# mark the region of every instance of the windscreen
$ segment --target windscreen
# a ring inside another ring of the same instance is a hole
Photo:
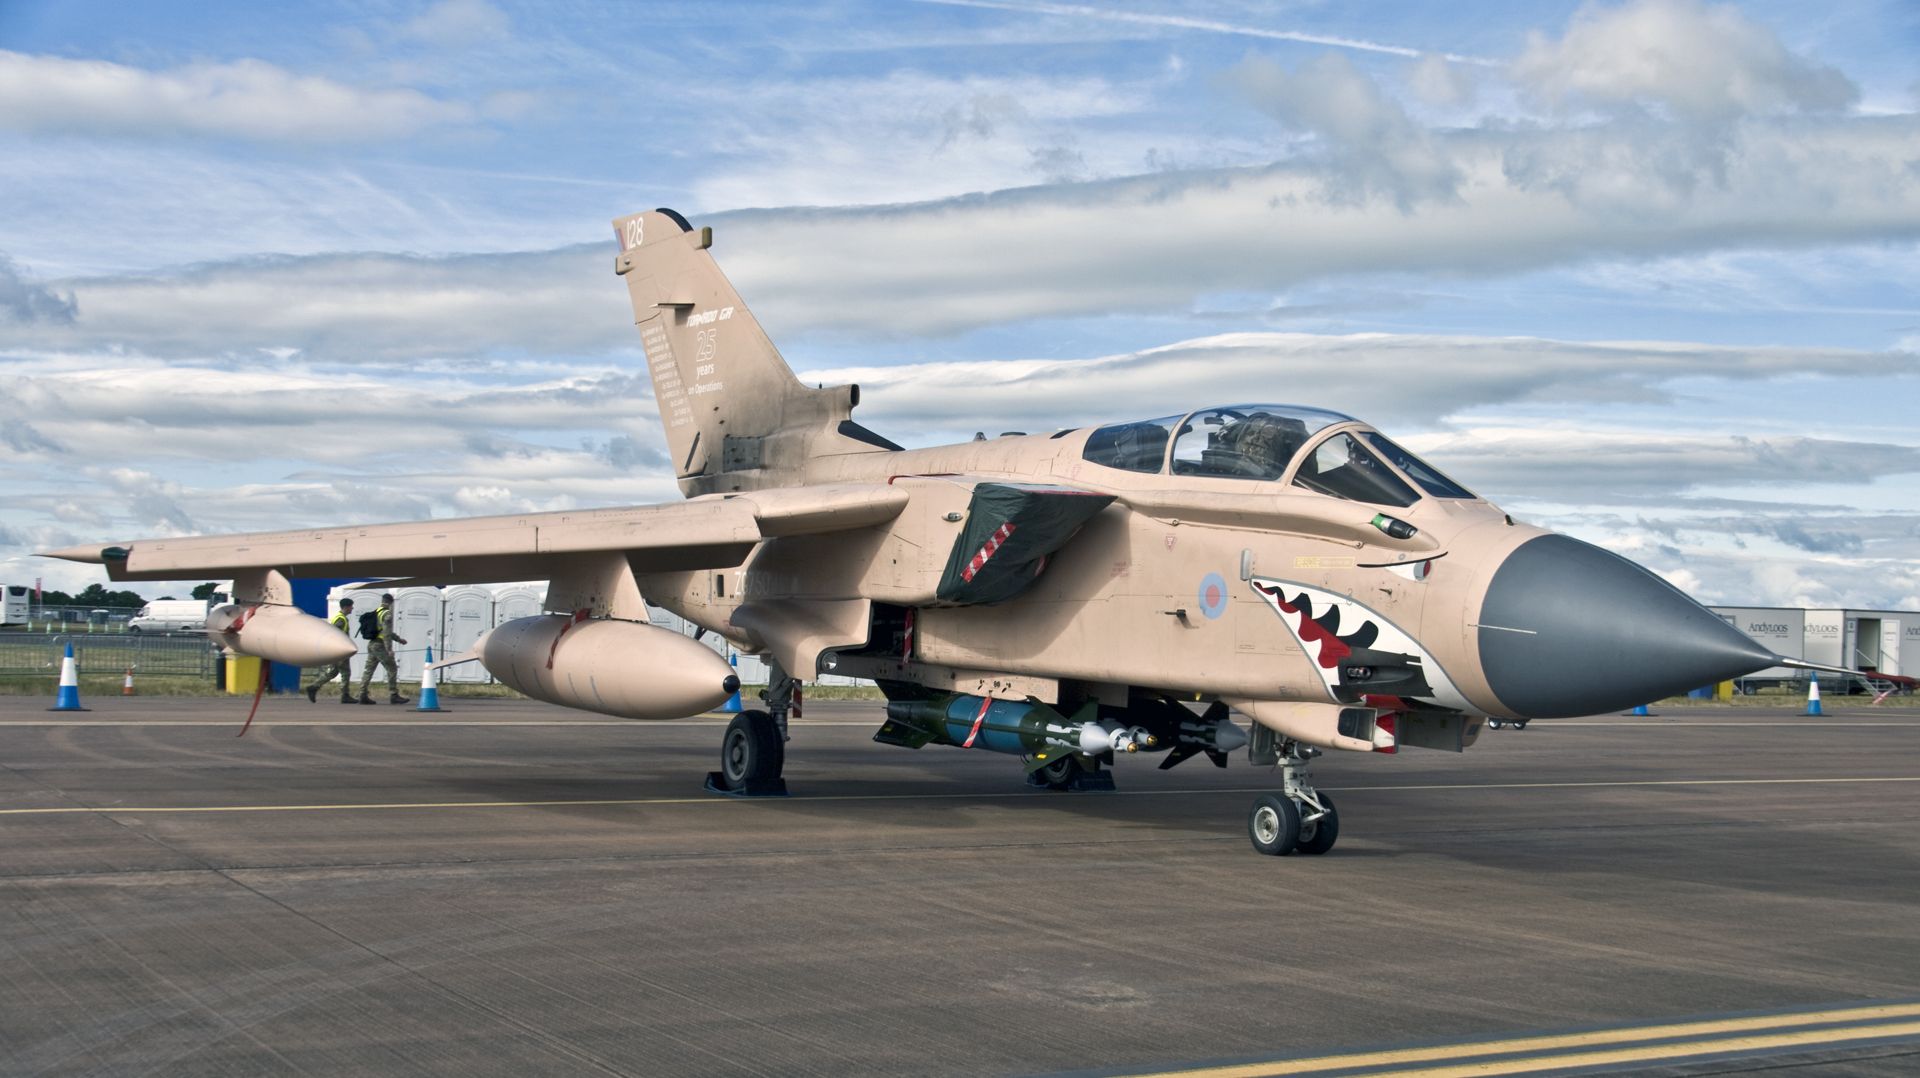
[[[1400,507],[1411,506],[1420,495],[1396,475],[1377,457],[1351,435],[1343,432],[1321,443],[1302,461],[1293,485],[1319,493],[1362,502]]]
[[[1378,432],[1369,432],[1365,435],[1373,448],[1427,492],[1435,497],[1470,499],[1477,497],[1447,477],[1441,472]]]

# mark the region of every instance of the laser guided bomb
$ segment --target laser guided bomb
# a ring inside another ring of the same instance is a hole
[[[892,700],[887,707],[887,721],[873,739],[882,743],[917,749],[931,743],[1024,756],[1032,782],[1062,788],[1096,784],[1082,777],[1122,753],[1172,751],[1161,768],[1169,768],[1202,751],[1225,767],[1225,754],[1248,743],[1246,734],[1226,718],[1227,708],[1217,705],[1200,717],[1171,701],[1144,698],[1123,709],[1106,709],[1088,701],[1069,718],[1036,699],[1008,700],[950,692],[921,699]]]
[[[739,688],[738,679],[730,665],[710,648],[680,634],[646,624],[617,620],[578,620],[566,615],[544,615],[511,620],[489,631],[475,646],[480,662],[495,679],[530,697],[567,707],[639,720],[676,719],[715,708]]]
[[[547,579],[549,614],[496,628],[475,655],[502,681],[544,701],[633,718],[670,718],[711,708],[732,691],[731,669],[699,644],[650,627],[640,595],[769,663],[768,709],[740,714],[723,735],[718,786],[742,795],[780,791],[791,679],[830,672],[875,680],[891,701],[878,740],[908,747],[943,744],[1023,756],[1039,781],[1066,787],[1109,762],[1164,752],[1163,768],[1200,754],[1221,765],[1242,746],[1255,765],[1280,767],[1278,789],[1250,807],[1247,832],[1262,853],[1326,853],[1339,831],[1331,801],[1313,790],[1307,765],[1324,750],[1467,749],[1491,719],[1522,721],[1608,712],[1773,666],[1838,670],[1775,656],[1645,569],[1602,549],[1519,522],[1357,418],[1299,404],[1253,403],[1183,409],[1171,414],[907,450],[854,420],[859,386],[811,386],[797,380],[709,253],[714,234],[665,209],[617,219],[613,269],[627,289],[683,502],[480,518],[85,545],[52,556],[101,564],[114,582],[232,578],[239,603],[209,622],[216,639],[249,654],[319,665],[346,653],[346,640],[291,608],[287,578],[366,577],[423,585]]]

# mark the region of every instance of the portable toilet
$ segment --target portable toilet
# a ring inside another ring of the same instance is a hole
[[[424,671],[424,656],[428,645],[440,646],[440,629],[443,622],[441,589],[433,587],[401,588],[395,592],[394,633],[408,643],[394,646],[399,679],[404,684],[417,685]],[[379,596],[377,592],[373,598],[377,606]]]
[[[466,653],[494,623],[494,597],[492,591],[484,587],[468,585],[448,588],[444,594],[445,630],[440,642],[445,651],[436,657],[452,658]],[[479,662],[468,662],[445,668],[441,672],[441,680],[448,682],[483,682],[489,680],[486,670]]]
[[[514,584],[496,588],[494,594],[494,613],[493,624],[497,626],[511,620],[539,615],[543,610],[546,588],[536,584]]]

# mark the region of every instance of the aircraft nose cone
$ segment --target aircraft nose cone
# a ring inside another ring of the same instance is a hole
[[[1484,675],[1495,696],[1518,715],[1531,718],[1571,717],[1627,708],[1766,668],[1775,662],[1770,652],[1646,569],[1599,548],[1564,536],[1546,534],[1520,545],[1504,560],[1489,583],[1479,619],[1478,641]]]

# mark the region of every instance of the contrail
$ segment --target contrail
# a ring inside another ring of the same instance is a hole
[[[1117,11],[1088,5],[1004,0],[918,0],[923,3],[1002,10],[1026,13],[1082,17],[1321,45],[1414,58],[1429,54],[1425,51],[1408,47],[1334,36],[1246,26],[1179,15]],[[1436,53],[1447,61],[1482,66],[1498,66],[1498,60],[1453,53]]]

